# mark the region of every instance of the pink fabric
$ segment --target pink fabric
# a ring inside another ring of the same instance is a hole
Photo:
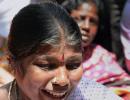
[[[125,62],[127,66],[128,71],[130,72],[130,59],[125,58]]]
[[[126,79],[124,78],[128,79],[129,77],[125,72],[119,65],[116,61],[116,59],[115,55],[106,50],[102,47],[99,45],[94,45],[96,46],[91,46],[91,49],[88,51],[92,51],[89,53],[92,53],[91,57],[83,62],[84,76],[90,79],[92,79],[103,84],[108,82],[112,82],[122,79]],[[87,55],[89,54],[87,54],[85,58],[87,58]]]

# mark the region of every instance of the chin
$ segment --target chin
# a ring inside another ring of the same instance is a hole
[[[82,42],[83,47],[87,47],[91,44],[87,42]]]

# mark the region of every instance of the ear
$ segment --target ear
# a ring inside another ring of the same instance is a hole
[[[9,64],[9,68],[10,66],[11,72],[14,76],[15,74],[16,68],[14,60],[9,56],[7,57]]]
[[[25,73],[24,69],[22,65],[22,62],[15,59],[10,56],[8,58],[9,64],[13,71],[13,73],[14,77],[17,73],[18,74],[22,77],[23,77]]]
[[[9,56],[7,59],[8,59],[10,67],[12,67],[13,70],[15,68],[15,64],[13,59],[11,59],[13,58]]]

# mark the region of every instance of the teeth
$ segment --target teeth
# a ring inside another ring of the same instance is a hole
[[[82,36],[83,41],[84,40],[88,40],[89,38],[86,36]]]
[[[53,92],[48,90],[44,90],[47,92],[52,95],[56,97],[61,97],[65,95],[66,93],[67,92],[59,93]]]

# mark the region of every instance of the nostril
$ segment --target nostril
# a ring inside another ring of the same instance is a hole
[[[57,91],[62,91],[60,92],[68,90],[69,85],[67,84],[63,85],[65,86],[59,84],[53,83],[52,85],[54,90]]]

